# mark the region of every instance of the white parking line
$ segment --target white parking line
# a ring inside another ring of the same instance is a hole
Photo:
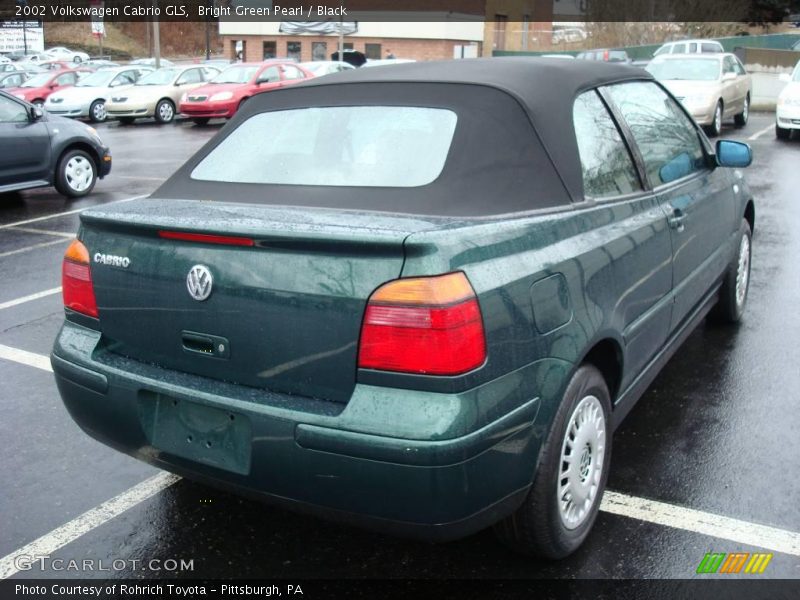
[[[669,527],[800,557],[800,533],[723,516],[715,514],[607,490],[604,495],[600,508],[603,512]],[[50,554],[177,482],[181,478],[172,474],[162,473],[139,484],[14,552],[0,559],[0,580],[10,577],[19,571],[16,562],[17,557],[41,556]],[[0,344],[0,358],[52,372],[48,357],[6,346]]]
[[[37,293],[0,303],[0,310],[5,309],[52,295],[60,293],[62,290],[61,286]]]
[[[18,560],[50,555],[69,543],[162,491],[181,479],[177,476],[162,472],[129,489],[121,494],[86,512],[62,526],[46,534],[23,547],[0,559],[0,580],[9,578],[21,570]]]
[[[61,237],[70,239],[75,237],[74,233],[65,232],[48,230],[42,229],[18,226],[13,229],[17,231],[42,235],[47,235]]]
[[[21,253],[42,248],[51,246],[59,244],[66,244],[69,240],[62,238],[57,240],[36,244],[20,248],[10,251],[0,253],[0,258],[2,258]]]
[[[748,141],[753,141],[759,138],[765,134],[773,130],[774,128],[774,124],[772,124],[757,132],[748,138],[747,137]]]
[[[52,370],[49,357],[42,355],[11,347],[0,344],[0,359],[4,359],[25,365],[41,369],[52,373]]]
[[[144,194],[133,197],[109,202],[103,204],[90,206],[78,209],[71,210],[44,216],[6,224],[0,225],[0,229],[4,229],[32,223],[70,215],[79,213],[89,209],[102,207],[111,204],[127,202],[147,197],[150,194]]]
[[[656,501],[644,499],[606,490],[601,505],[601,510],[609,513],[736,542],[796,556],[800,556],[800,533],[758,524]]]

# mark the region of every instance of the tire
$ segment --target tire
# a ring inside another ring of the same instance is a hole
[[[745,100],[742,112],[734,116],[734,122],[737,127],[743,127],[747,124],[749,117],[750,95],[748,94],[745,99]]]
[[[494,526],[495,533],[503,543],[525,554],[552,559],[562,558],[574,552],[586,539],[595,521],[607,479],[611,455],[610,395],[605,381],[598,369],[592,365],[583,364],[575,373],[568,384],[539,459],[539,465],[531,488],[522,505],[513,514]],[[570,513],[558,489],[566,481],[566,493],[576,490],[588,493],[583,507],[573,504],[572,509],[584,512]],[[595,415],[594,419],[578,426],[577,434],[568,439],[572,423],[582,415]],[[574,462],[568,463],[561,456],[575,456]],[[578,456],[578,447],[568,448],[568,443],[582,447]]]
[[[752,247],[752,234],[750,226],[747,220],[743,219],[740,228],[736,253],[726,271],[720,291],[720,296],[719,300],[709,315],[711,321],[716,323],[725,324],[739,323],[745,310],[749,288]]]
[[[89,117],[92,122],[97,123],[103,122],[107,120],[107,113],[105,109],[105,104],[103,100],[98,99],[93,102],[92,103],[89,110]]]
[[[33,106],[41,109],[44,110],[44,103],[45,103],[43,99],[36,99],[31,102]]]
[[[118,117],[118,120],[121,125],[125,126],[133,124],[135,120],[135,118],[131,117]]]
[[[782,128],[776,124],[775,129],[776,138],[780,140],[786,140],[790,139],[791,134],[791,130],[787,128]]]
[[[80,63],[82,62],[82,58],[81,57],[76,55],[76,56],[73,57],[73,62],[76,63]]]
[[[711,124],[706,127],[707,134],[711,137],[716,137],[720,135],[722,127],[722,123],[723,109],[722,101],[719,101],[716,106],[713,119]]]
[[[98,176],[98,171],[94,159],[87,153],[82,150],[75,149],[66,151],[59,160],[55,176],[55,187],[59,193],[70,198],[78,198],[89,194],[95,186]]]
[[[156,104],[154,115],[156,121],[161,124],[165,124],[173,121],[175,117],[175,106],[171,100],[167,99],[162,99]]]
[[[207,125],[210,119],[210,118],[206,117],[203,117],[199,118],[193,118],[192,120],[195,124],[199,126],[203,126]]]

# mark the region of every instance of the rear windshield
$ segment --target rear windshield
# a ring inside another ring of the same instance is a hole
[[[197,165],[190,176],[196,180],[225,182],[320,186],[389,187],[414,187],[426,185],[434,181],[442,171],[453,139],[457,118],[455,113],[447,109],[433,108],[385,106],[344,106],[340,107],[318,107],[268,112],[255,115],[244,122]]]

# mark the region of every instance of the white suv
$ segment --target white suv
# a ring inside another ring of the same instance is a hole
[[[725,51],[721,43],[711,40],[695,39],[697,40],[685,40],[667,43],[661,46],[653,55],[658,56],[668,54],[684,54],[707,53],[724,53]]]

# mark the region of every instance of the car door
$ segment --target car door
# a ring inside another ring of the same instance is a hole
[[[678,103],[656,83],[643,81],[620,84],[608,87],[609,94],[625,121],[642,159],[648,182],[667,216],[672,244],[672,285],[674,301],[671,324],[673,330],[681,325],[704,298],[724,270],[730,255],[728,245],[737,219],[732,194],[733,182],[723,168],[715,170],[709,167],[708,145],[702,133]]]
[[[726,56],[723,58],[722,75],[722,95],[725,111],[724,109],[725,116],[729,116],[740,113],[743,107],[744,98],[740,91],[741,89],[741,79],[738,75],[735,66],[735,62],[733,56]]]
[[[751,89],[751,77],[747,72],[744,66],[738,58],[739,57],[733,57],[734,65],[734,69],[737,75],[738,93],[742,103],[741,106],[743,109],[745,99],[750,95]]]
[[[13,151],[0,152],[0,186],[12,185],[31,181],[48,179],[50,156],[50,134],[44,121],[31,119],[29,106],[7,96],[0,94],[0,148],[13,148]]]
[[[601,96],[594,90],[579,95],[574,104],[573,119],[583,176],[584,192],[590,213],[601,223],[596,234],[603,239],[603,251],[607,257],[616,301],[610,319],[623,331],[625,372],[633,376],[638,374],[664,344],[670,328],[672,307],[672,247],[667,218],[653,193],[645,189],[631,153],[631,147],[625,140]],[[623,390],[628,381],[620,383]]]

